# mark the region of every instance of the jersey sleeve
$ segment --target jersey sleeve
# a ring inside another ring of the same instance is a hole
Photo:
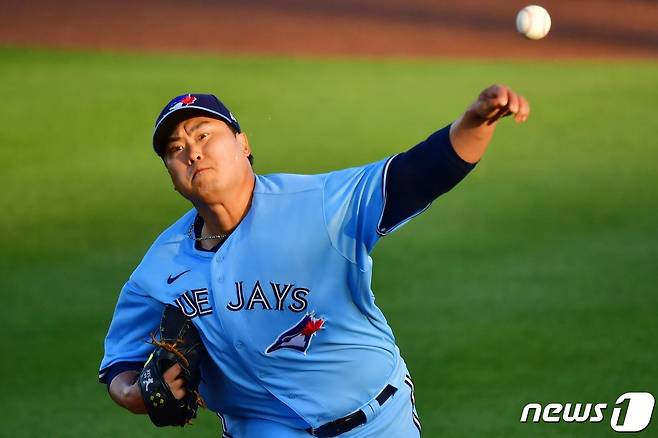
[[[151,334],[155,334],[159,326],[164,305],[140,290],[137,284],[131,279],[122,288],[104,344],[104,355],[100,366],[99,379],[100,383],[110,383],[108,379],[109,375],[108,370],[116,364],[127,363],[144,363],[154,348],[149,342]]]
[[[474,168],[475,164],[466,162],[458,156],[451,144],[448,125],[407,151],[385,160],[363,166],[330,173],[326,175],[324,186],[324,198],[325,218],[332,242],[336,248],[343,256],[356,263],[362,249],[369,254],[380,237],[392,233],[429,207],[433,200],[452,189]]]
[[[389,159],[385,159],[365,166],[342,170],[330,173],[325,176],[323,190],[323,206],[326,225],[332,244],[343,256],[354,263],[358,262],[357,257],[363,251],[370,253],[381,235],[377,228],[382,216],[384,205],[384,186],[385,174]]]

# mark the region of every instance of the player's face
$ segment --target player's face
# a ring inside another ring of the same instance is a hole
[[[207,117],[194,117],[181,122],[173,129],[165,146],[164,161],[176,189],[186,198],[194,202],[211,203],[220,202],[250,184],[253,179],[253,172],[247,157],[251,154],[247,136],[243,133],[235,134],[227,124],[219,120]]]

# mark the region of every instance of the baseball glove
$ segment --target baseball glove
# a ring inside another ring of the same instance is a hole
[[[198,392],[198,387],[200,383],[200,362],[205,350],[197,330],[189,318],[185,317],[177,307],[166,304],[162,317],[159,332],[159,340],[151,334],[152,342],[156,348],[147,361],[139,376],[139,382],[142,395],[149,417],[156,426],[184,426],[191,423],[191,418],[196,418],[198,406],[204,407],[203,401]],[[164,379],[163,373],[177,362],[182,370],[181,376],[185,382],[186,395],[181,399],[176,399]]]

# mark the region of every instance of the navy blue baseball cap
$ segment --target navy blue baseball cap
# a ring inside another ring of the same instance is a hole
[[[162,150],[164,142],[171,133],[175,126],[182,121],[192,117],[203,116],[214,118],[225,122],[239,133],[241,129],[237,120],[225,105],[215,96],[211,94],[193,94],[191,93],[178,96],[171,100],[164,108],[156,120],[155,128],[153,134],[153,148],[158,155],[162,156]]]

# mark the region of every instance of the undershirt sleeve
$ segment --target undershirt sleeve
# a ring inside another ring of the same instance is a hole
[[[424,141],[405,152],[397,155],[390,160],[385,176],[385,201],[383,214],[377,231],[383,235],[390,233],[410,219],[427,208],[434,199],[447,192],[462,180],[475,166],[459,157],[452,146],[449,135],[450,124],[430,136]]]
[[[144,362],[132,362],[129,361],[125,362],[117,362],[105,369],[105,373],[99,378],[99,382],[107,384],[108,390],[111,383],[114,378],[118,375],[126,371],[139,371],[144,367]]]

